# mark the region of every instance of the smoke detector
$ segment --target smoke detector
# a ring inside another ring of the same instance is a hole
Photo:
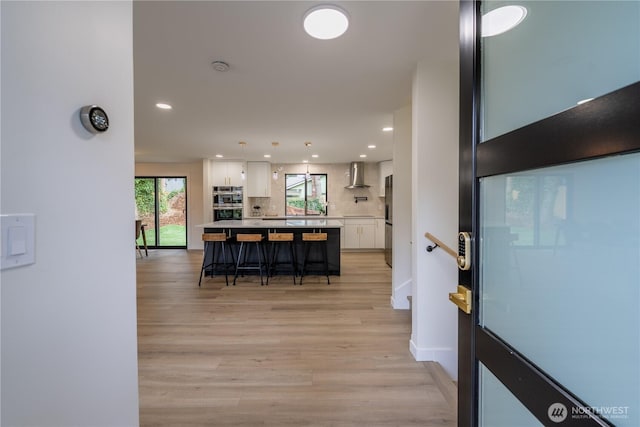
[[[213,64],[212,65],[215,70],[219,72],[225,72],[229,70],[229,64],[223,61],[215,61],[211,63]]]

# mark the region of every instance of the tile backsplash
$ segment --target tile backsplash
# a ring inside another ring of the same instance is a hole
[[[380,197],[379,168],[378,163],[365,163],[365,183],[371,187],[366,188],[350,189],[343,188],[349,183],[349,163],[342,163],[338,164],[309,164],[309,173],[320,173],[327,174],[328,184],[328,216],[365,215],[384,216],[384,198]],[[271,197],[248,198],[246,209],[247,215],[251,216],[255,206],[260,206],[259,212],[263,215],[270,215],[283,216],[285,212],[285,174],[302,174],[306,172],[308,166],[304,164],[274,164],[270,165],[272,172],[278,171],[278,179],[271,182]],[[355,204],[355,197],[359,198],[359,202]],[[366,196],[367,200],[363,200]]]

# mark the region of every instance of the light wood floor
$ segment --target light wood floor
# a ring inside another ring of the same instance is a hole
[[[437,364],[416,362],[409,351],[411,316],[410,311],[396,311],[390,308],[390,271],[380,253],[342,253],[342,277],[332,276],[329,286],[322,276],[306,278],[303,286],[293,286],[290,277],[275,277],[268,287],[261,287],[257,278],[242,278],[236,287],[224,286],[224,277],[205,278],[201,289],[197,287],[202,251],[150,251],[149,257],[137,260],[140,416],[141,426],[455,426],[455,392],[451,392],[451,383]]]

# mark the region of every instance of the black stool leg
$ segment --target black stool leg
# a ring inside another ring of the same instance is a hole
[[[241,261],[244,247],[244,242],[240,242],[240,246],[236,263],[235,276],[234,274],[233,286],[237,285],[236,284],[236,279],[237,279]],[[246,258],[246,250],[245,252],[245,260]]]
[[[223,265],[225,274],[225,278],[226,286],[229,286],[228,273],[228,266],[226,258],[226,247],[225,242],[220,242],[221,244],[223,263]]]
[[[309,254],[310,250],[310,244],[306,242],[304,244],[303,263],[301,275],[299,284],[302,285],[304,275],[305,275],[307,267]]]
[[[295,258],[295,255],[293,247],[293,242],[288,242],[288,244],[290,252],[290,257],[292,272],[293,280],[295,286],[296,284],[296,280],[297,270]]]
[[[325,274],[327,278],[327,284],[330,284],[329,274],[328,263],[328,256],[327,243],[326,241],[322,244],[323,248],[324,260]]]
[[[261,248],[259,243],[255,241],[256,247],[256,253],[258,261],[258,267],[260,276],[261,286],[265,285],[264,284],[263,279],[263,270],[262,261],[264,253],[263,252],[263,248]],[[268,286],[268,281],[267,284]]]
[[[207,255],[209,251],[209,243],[207,240],[204,245],[203,258],[203,260],[199,279],[199,283],[198,286],[201,287],[201,285],[202,277],[206,267],[207,267],[206,263]]]
[[[275,269],[279,247],[275,242],[271,242],[269,254],[267,260],[267,277],[266,282],[268,286],[269,283],[269,278],[273,276]]]

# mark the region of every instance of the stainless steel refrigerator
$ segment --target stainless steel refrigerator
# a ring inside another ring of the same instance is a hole
[[[385,176],[385,262],[392,268],[392,235],[393,213],[393,175]]]

